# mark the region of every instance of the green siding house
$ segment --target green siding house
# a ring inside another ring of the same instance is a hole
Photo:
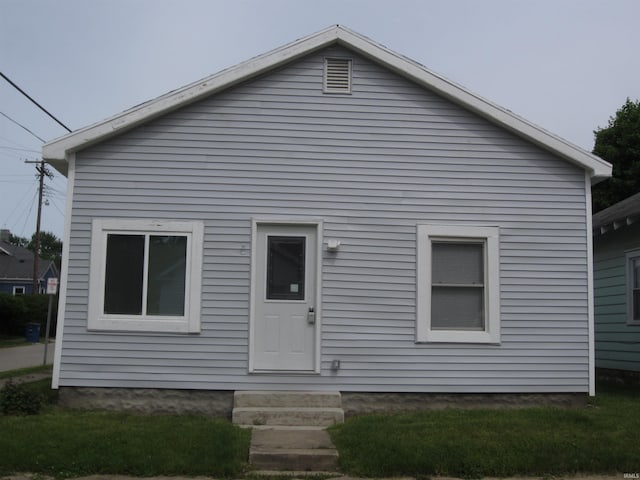
[[[593,216],[594,252],[594,288],[596,351],[596,367],[600,378],[612,377],[640,380],[640,192],[598,213]]]

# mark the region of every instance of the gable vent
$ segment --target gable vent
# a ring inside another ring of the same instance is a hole
[[[325,58],[324,93],[351,93],[351,65],[352,61],[350,59],[334,58]]]

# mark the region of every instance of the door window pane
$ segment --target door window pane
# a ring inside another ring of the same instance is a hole
[[[147,297],[147,315],[156,315],[179,316],[184,315],[185,295],[186,262],[187,236],[156,236],[152,235],[149,239],[149,247]]]
[[[278,300],[305,300],[305,237],[268,236],[267,247],[267,267],[266,298]]]
[[[142,311],[142,299],[145,239],[144,235],[107,234],[107,240],[105,282],[104,307],[104,314],[129,314],[140,315]]]

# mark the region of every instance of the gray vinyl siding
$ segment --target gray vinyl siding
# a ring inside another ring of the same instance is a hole
[[[588,386],[587,269],[584,172],[366,59],[334,46],[170,114],[77,154],[71,230],[67,303],[60,380],[60,386],[156,387],[206,389],[338,389],[346,391],[493,392],[587,392]],[[97,218],[199,219],[205,222],[201,335],[123,334],[86,332],[91,220]],[[251,217],[322,218],[324,237],[342,241],[338,254],[322,253],[321,375],[248,375]],[[500,226],[502,345],[416,344],[416,225],[433,223]],[[353,57],[352,95],[322,94],[323,55]],[[332,359],[342,360],[338,373],[329,369]]]
[[[627,276],[626,251],[640,249],[640,224],[636,223],[594,238],[594,293],[596,345],[596,366],[600,368],[634,371],[640,371],[640,325],[627,325]]]

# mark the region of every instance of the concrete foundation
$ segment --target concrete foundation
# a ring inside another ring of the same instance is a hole
[[[587,394],[578,393],[524,394],[460,394],[445,393],[441,394],[429,393],[374,393],[342,392],[342,405],[346,418],[358,415],[373,413],[391,413],[410,412],[451,408],[475,409],[484,408],[515,408],[549,406],[578,407],[587,406]]]
[[[60,387],[59,405],[67,408],[86,409],[97,409],[148,414],[191,414],[231,418],[234,405],[234,391],[228,391],[109,388]],[[346,417],[371,413],[387,413],[406,412],[452,408],[512,408],[533,407],[550,405],[557,406],[581,407],[587,405],[587,395],[582,393],[514,394],[463,394],[342,392],[342,408]]]
[[[98,388],[75,387],[60,387],[58,405],[68,408],[81,409],[92,409],[129,412],[145,414],[188,414],[230,418],[233,407],[233,391],[180,390],[162,389]]]

